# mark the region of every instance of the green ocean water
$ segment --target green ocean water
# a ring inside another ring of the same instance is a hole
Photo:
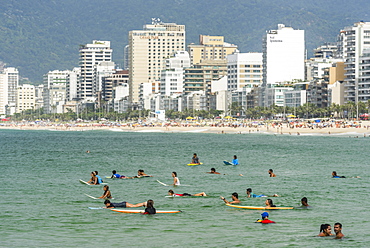
[[[367,208],[370,182],[369,161],[368,153],[370,138],[352,135],[322,136],[302,135],[298,136],[255,134],[169,133],[94,131],[80,132],[0,130],[0,177],[2,184],[0,203],[0,247],[122,247],[126,246],[159,247],[370,247],[370,212]],[[79,184],[78,179],[89,180],[91,171],[98,170],[102,177],[110,175],[113,169],[124,175],[136,175],[138,168],[155,177],[129,180],[107,180],[115,202],[125,201],[135,203],[153,199],[157,209],[181,209],[181,214],[158,214],[153,216],[116,213],[110,210],[92,210],[87,207],[103,207],[102,200],[94,200],[86,197],[84,193],[98,197],[103,193],[102,186],[91,186]],[[290,210],[270,211],[270,218],[277,224],[263,225],[254,223],[263,211],[234,209],[224,205],[220,195],[230,200],[231,193],[238,192],[243,205],[263,206],[266,198],[246,198],[245,190],[249,187],[257,194],[280,194],[279,198],[272,198],[277,206],[298,206],[302,197],[307,197],[312,210]],[[172,188],[177,193],[191,193],[206,192],[210,197],[170,198],[165,197],[170,188],[159,184],[156,180],[172,184],[171,171],[176,171],[182,184],[191,185]],[[346,238],[342,240],[315,237],[322,223],[333,224],[341,221]],[[203,165],[194,167],[187,166],[194,152],[198,154]],[[234,154],[238,155],[240,166],[224,166],[222,160],[231,160]],[[332,170],[348,177],[343,179],[331,179]],[[213,167],[223,174],[219,175],[205,174]],[[269,178],[267,170],[273,168],[277,178]]]

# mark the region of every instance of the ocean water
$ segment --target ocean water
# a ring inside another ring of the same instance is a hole
[[[93,131],[83,132],[0,130],[0,160],[2,191],[0,202],[0,247],[122,247],[126,246],[159,247],[369,247],[370,212],[367,208],[370,183],[369,159],[368,154],[370,138],[352,135],[322,136],[299,136],[256,134],[168,133]],[[157,209],[179,209],[184,212],[177,214],[158,214],[153,216],[117,213],[106,209],[91,210],[87,207],[103,207],[103,200],[96,200],[86,197],[84,193],[98,197],[103,194],[102,186],[90,186],[79,183],[78,179],[89,180],[91,171],[98,170],[101,177],[110,176],[113,169],[124,175],[136,175],[138,168],[155,177],[129,180],[107,180],[115,202],[126,201],[130,203],[140,203],[152,198]],[[232,192],[238,192],[243,205],[263,206],[266,198],[246,198],[245,190],[251,187],[256,194],[278,194],[282,196],[272,198],[277,206],[298,206],[302,197],[307,197],[312,210],[284,210],[270,211],[270,218],[277,224],[263,225],[254,223],[263,211],[235,209],[224,205],[219,196],[223,196],[230,200]],[[321,223],[333,224],[341,221],[346,238],[342,240],[317,237]],[[172,189],[177,193],[191,193],[206,192],[209,197],[166,198],[168,189]],[[156,180],[171,184],[171,171],[176,171],[182,184],[190,185],[173,188],[161,185]],[[192,167],[186,166],[195,151],[204,165]],[[240,166],[224,166],[222,160],[231,160],[235,153],[240,161]],[[333,179],[330,174],[334,170],[348,178]],[[205,174],[213,167],[222,174],[218,175]],[[267,170],[273,168],[277,178],[270,178]]]

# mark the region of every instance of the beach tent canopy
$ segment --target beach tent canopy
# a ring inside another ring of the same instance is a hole
[[[188,120],[195,119],[194,117],[189,116],[185,118]]]
[[[369,117],[369,114],[365,113],[361,115],[359,116],[361,117]]]
[[[286,116],[289,118],[295,118],[297,116],[291,114],[291,115]]]
[[[227,116],[223,118],[227,119],[231,119],[233,117],[229,116]]]

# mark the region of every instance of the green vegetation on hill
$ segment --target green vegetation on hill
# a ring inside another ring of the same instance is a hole
[[[226,42],[237,44],[242,52],[262,52],[261,40],[266,30],[276,29],[279,22],[297,29],[302,29],[306,31],[306,45],[309,55],[316,46],[326,42],[334,42],[340,29],[361,20],[366,21],[369,1],[357,0],[355,5],[343,0],[316,0],[308,1],[298,0],[294,1],[284,0],[275,1],[269,0],[230,0],[226,1],[216,0],[169,0],[109,0],[82,0],[44,1],[8,0],[0,5],[0,61],[4,61],[9,66],[17,67],[21,75],[36,83],[42,82],[42,75],[51,70],[57,69],[61,70],[70,69],[78,65],[78,45],[89,43],[95,39],[110,40],[114,51],[114,61],[122,67],[123,49],[128,42],[127,38],[129,30],[142,29],[143,25],[150,22],[152,17],[159,17],[164,22],[172,22],[186,25],[187,41],[197,43],[199,34],[218,35],[224,35]]]

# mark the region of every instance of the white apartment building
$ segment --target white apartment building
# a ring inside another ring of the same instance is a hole
[[[161,71],[160,94],[169,96],[175,93],[182,93],[184,84],[184,69],[190,67],[190,58],[188,52],[184,51],[178,51],[174,53],[174,57],[169,58],[165,60],[166,65],[166,69]]]
[[[79,52],[79,64],[81,71],[78,83],[78,91],[77,96],[85,101],[92,102],[96,101],[96,94],[98,90],[98,86],[94,80],[94,66],[102,62],[112,62],[112,50],[110,47],[110,41],[105,41],[93,40],[92,44],[81,45]]]
[[[325,69],[332,67],[334,65],[339,62],[343,62],[343,59],[339,58],[311,58],[305,62],[306,72],[306,80],[309,81],[320,79],[324,78],[325,73]]]
[[[93,75],[94,75],[93,79],[95,83],[95,92],[97,93],[102,91],[103,89],[103,80],[104,78],[112,76],[115,72],[115,63],[113,62],[102,62],[93,66],[94,70],[93,71]]]
[[[80,68],[78,67],[76,67],[72,69],[72,70],[67,76],[66,81],[67,85],[66,86],[66,93],[67,101],[71,101],[76,99],[78,97],[77,94],[78,81],[80,73]]]
[[[43,82],[44,86],[43,95],[43,105],[45,113],[57,113],[55,106],[64,103],[66,99],[67,91],[66,93],[67,87],[67,78],[72,72],[68,70],[61,71],[57,70],[47,72],[43,77]],[[61,95],[65,97],[61,100]]]
[[[19,82],[19,74],[17,69],[12,67],[7,67],[9,68],[4,68],[0,73],[0,115],[5,115],[3,114],[11,115],[15,113],[16,112],[17,96],[17,90]]]
[[[356,22],[352,27],[347,27],[340,31],[339,39],[341,44],[339,51],[340,50],[345,61],[345,77],[344,81],[345,101],[346,103],[351,102],[359,103],[360,101],[365,102],[370,99],[370,22]]]
[[[295,30],[291,27],[286,27],[282,24],[278,24],[278,30],[271,30],[267,31],[266,35],[263,39],[263,81],[264,85],[269,84],[273,84],[280,82],[298,80],[304,80],[305,72],[304,74],[305,48],[304,30]]]
[[[30,110],[28,109],[34,110],[35,108],[36,101],[35,94],[35,86],[33,85],[28,84],[24,84],[17,87],[17,108],[16,112],[19,113],[20,113],[25,110]]]
[[[235,53],[227,56],[227,68],[228,72],[227,81],[229,91],[242,90],[242,88],[246,88],[247,92],[251,91],[253,87],[256,87],[262,84],[263,75],[262,62],[262,53]]]
[[[153,85],[160,82],[161,70],[165,69],[165,59],[170,57],[177,51],[185,51],[185,25],[178,25],[174,23],[163,23],[158,20],[153,20],[152,24],[144,25],[143,30],[134,30],[129,32],[129,71],[130,75],[129,84],[129,101],[134,104],[140,103],[139,88],[142,83],[152,83]]]

